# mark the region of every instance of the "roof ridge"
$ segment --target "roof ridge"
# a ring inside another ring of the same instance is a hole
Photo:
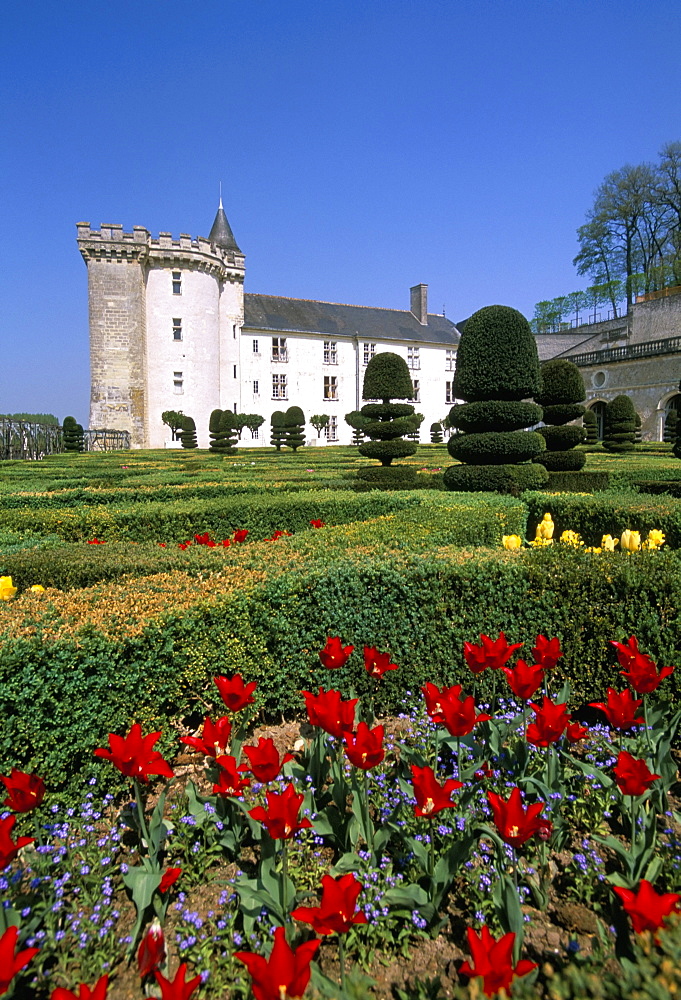
[[[382,307],[376,306],[358,305],[350,303],[334,302],[327,300],[320,300],[278,295],[269,293],[247,292],[243,294],[275,298],[295,302],[306,302],[335,305],[361,309],[371,309],[384,311],[408,313],[414,315],[409,309],[399,309],[392,307]],[[441,318],[446,318],[441,314],[428,312],[427,315],[437,316]]]

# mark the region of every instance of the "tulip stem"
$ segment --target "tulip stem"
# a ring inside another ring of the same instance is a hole
[[[141,838],[146,844],[147,853],[155,864],[156,857],[151,858],[151,846],[149,834],[146,822],[145,811],[138,780],[133,777],[133,783],[137,808],[138,820]]]
[[[456,739],[457,759],[457,777],[460,782],[462,780],[461,769],[461,751],[460,736],[457,735]]]
[[[650,730],[648,720],[648,699],[646,694],[644,692],[643,696],[644,722],[646,740],[652,756],[653,752],[653,748],[650,734]]]
[[[285,838],[282,842],[282,887],[281,898],[284,920],[288,922],[289,917],[288,908],[287,890],[288,874],[288,858],[287,841]]]
[[[517,852],[515,846],[512,847],[513,868],[513,872],[515,888],[517,893],[519,887],[518,876],[518,863]]]
[[[434,887],[433,882],[434,878],[435,856],[434,827],[433,817],[430,815],[429,820],[430,851],[429,849],[429,873],[431,896],[431,901],[434,894]]]
[[[365,833],[369,852],[372,856],[374,849],[373,840],[373,827],[370,815],[369,802],[369,777],[368,772],[365,768],[363,771],[363,789],[365,824]]]
[[[339,961],[341,982],[341,990],[345,995],[346,986],[345,963],[345,952],[343,934],[338,934]]]
[[[433,770],[435,775],[437,776],[438,769],[439,755],[439,747],[440,729],[437,725],[435,730],[434,749],[434,759]]]
[[[635,848],[636,842],[636,798],[633,794],[631,797],[631,845],[632,853]]]

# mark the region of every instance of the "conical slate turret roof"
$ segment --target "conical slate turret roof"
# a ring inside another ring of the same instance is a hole
[[[235,251],[241,253],[235,239],[223,208],[222,199],[220,199],[219,207],[209,235],[209,241],[224,249]]]

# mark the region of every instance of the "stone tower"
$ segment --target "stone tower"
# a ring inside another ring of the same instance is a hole
[[[175,241],[170,233],[161,233],[156,241],[143,226],[124,233],[121,225],[104,225],[93,231],[88,223],[77,223],[77,242],[88,269],[91,381],[90,427],[129,430],[133,447],[163,447],[170,443],[170,430],[160,421],[163,410],[180,410],[195,419],[200,446],[207,447],[209,413],[216,408],[239,407],[239,335],[243,320],[243,287],[246,261],[236,242],[221,201],[208,239],[183,234]]]

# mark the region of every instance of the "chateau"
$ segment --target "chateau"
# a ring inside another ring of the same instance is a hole
[[[90,427],[130,431],[132,447],[159,448],[178,446],[160,415],[167,410],[179,410],[195,419],[199,447],[208,447],[209,414],[216,408],[262,415],[266,422],[257,432],[242,431],[243,445],[269,445],[270,414],[297,404],[305,413],[307,444],[351,443],[352,432],[343,415],[361,407],[364,369],[375,352],[390,351],[403,356],[411,372],[417,411],[424,415],[419,440],[430,441],[429,425],[444,418],[454,401],[453,384],[459,328],[444,316],[427,312],[427,284],[417,284],[409,290],[409,308],[402,310],[340,304],[244,292],[245,256],[237,244],[221,202],[207,238],[161,232],[155,240],[144,226],[125,233],[121,224],[104,225],[93,231],[88,223],[77,223],[77,241],[88,271],[91,379]],[[644,297],[625,317],[536,337],[540,360],[565,356],[583,369],[588,406],[596,411],[601,425],[605,404],[621,392],[630,395],[642,419],[643,439],[661,441],[667,412],[681,403],[681,287]],[[308,422],[313,414],[328,414],[330,423],[320,439]]]
[[[430,441],[429,426],[446,415],[453,401],[452,382],[459,334],[454,324],[443,316],[427,312],[427,285],[419,284],[410,289],[408,310],[346,305],[244,292],[245,262],[221,203],[208,238],[180,235],[179,241],[163,231],[155,241],[143,226],[124,233],[122,225],[104,225],[93,231],[88,223],[77,224],[77,241],[88,270],[91,378],[90,426],[130,431],[133,447],[158,448],[174,446],[170,429],[161,422],[162,411],[179,410],[195,419],[199,447],[207,447],[210,412],[217,408],[262,415],[266,421],[253,441],[247,429],[241,434],[244,445],[269,445],[269,421],[272,411],[301,406],[308,422],[313,414],[328,414],[330,423],[320,442],[309,422],[306,431],[308,445],[327,442],[350,444],[352,432],[343,415],[360,407],[364,369],[374,353],[388,350],[403,356],[412,373],[417,410],[424,414],[420,440]]]

